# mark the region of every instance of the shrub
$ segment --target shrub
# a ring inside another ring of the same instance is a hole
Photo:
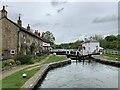
[[[36,63],[32,60],[31,60],[27,63],[29,64],[33,64]]]
[[[5,61],[3,61],[2,64],[2,68],[3,68],[10,65],[10,64]]]
[[[17,61],[18,59],[21,63],[22,64],[26,64],[30,62],[31,61],[31,57],[28,55],[23,55],[19,57],[18,57]]]
[[[16,63],[17,65],[21,65],[21,62],[17,60]]]
[[[9,59],[5,62],[10,65],[11,63],[12,65],[16,63],[15,62],[13,59]]]

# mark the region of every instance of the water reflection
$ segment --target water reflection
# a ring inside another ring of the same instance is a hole
[[[39,85],[39,88],[118,88],[118,68],[116,67],[106,65],[94,62],[95,61],[89,60],[72,60],[70,65],[65,66],[60,68],[57,68],[53,70],[49,71],[45,79],[41,85]]]

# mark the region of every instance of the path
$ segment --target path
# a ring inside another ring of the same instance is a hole
[[[96,55],[92,55],[92,57],[96,59],[107,60],[108,57],[106,56]]]
[[[7,70],[0,72],[0,75],[2,75],[2,79],[18,71],[25,69],[34,67],[39,65],[46,61],[51,55],[49,55],[49,56],[37,63],[30,65],[24,65],[13,67],[9,70]]]

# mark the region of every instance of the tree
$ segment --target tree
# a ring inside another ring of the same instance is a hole
[[[77,40],[77,41],[70,43],[65,43],[58,45],[56,45],[56,48],[63,49],[78,49],[78,48],[83,41]]]
[[[100,40],[104,38],[100,35],[95,35],[91,37],[94,37],[92,38],[99,41]]]
[[[117,37],[113,35],[111,35],[106,37],[105,36],[105,40],[109,42],[117,40]]]
[[[51,32],[50,31],[46,31],[44,34],[44,38],[50,42],[52,44],[54,44],[55,38]]]

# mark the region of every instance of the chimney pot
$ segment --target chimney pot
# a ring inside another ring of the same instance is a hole
[[[3,10],[5,10],[5,6],[3,6]]]
[[[44,33],[43,31],[42,36],[44,39]]]
[[[5,6],[3,6],[3,9],[1,11],[1,17],[7,17],[7,11],[5,10]]]
[[[28,23],[27,30],[28,31],[30,31],[30,27]]]
[[[35,30],[35,35],[37,35],[37,30]]]
[[[40,36],[40,31],[38,34],[39,38]]]
[[[19,13],[19,17],[17,21],[17,24],[22,27],[22,23],[21,18]]]

